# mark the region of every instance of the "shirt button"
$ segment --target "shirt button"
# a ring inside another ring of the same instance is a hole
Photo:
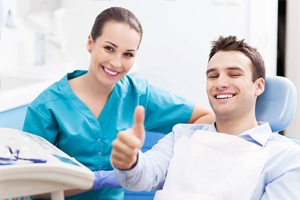
[[[98,156],[101,156],[102,155],[101,152],[98,152]]]
[[[98,137],[97,142],[99,142],[100,144],[101,140],[100,137],[99,139]]]

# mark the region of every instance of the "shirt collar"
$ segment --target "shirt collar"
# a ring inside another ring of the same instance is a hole
[[[253,128],[240,134],[239,136],[248,141],[249,137],[254,141],[262,146],[264,146],[266,145],[268,140],[272,133],[271,127],[270,127],[269,123],[265,122],[258,122],[259,124],[259,126]]]
[[[256,143],[262,146],[265,146],[268,140],[272,133],[271,127],[270,127],[269,123],[265,122],[258,122],[259,126],[255,127],[240,134],[238,136],[248,141]],[[215,123],[213,123],[208,129],[208,131],[217,132],[216,128],[215,127]]]

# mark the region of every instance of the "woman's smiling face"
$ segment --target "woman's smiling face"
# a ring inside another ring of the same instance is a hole
[[[112,86],[124,76],[126,75],[133,65],[135,58],[139,45],[141,37],[139,33],[132,29],[125,23],[119,23],[111,21],[105,23],[103,28],[102,35],[100,36],[94,41],[90,35],[87,43],[87,48],[91,54],[90,69],[94,75],[103,86]]]

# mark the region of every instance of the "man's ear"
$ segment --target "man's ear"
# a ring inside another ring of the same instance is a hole
[[[263,93],[265,89],[265,80],[262,78],[258,78],[255,82],[256,86],[256,90],[255,94],[257,97]]]

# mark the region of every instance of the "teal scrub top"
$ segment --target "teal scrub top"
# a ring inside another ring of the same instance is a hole
[[[142,105],[145,109],[145,129],[148,131],[166,133],[170,132],[173,126],[178,123],[187,123],[193,111],[194,104],[178,96],[150,85],[146,80],[137,79],[127,75],[117,82],[107,102],[98,118],[96,118],[86,105],[75,95],[70,86],[68,80],[85,74],[88,71],[82,70],[77,70],[66,75],[59,81],[53,84],[39,95],[28,107],[23,129],[24,131],[38,135],[44,138],[72,157],[76,159],[92,171],[105,170],[113,170],[110,161],[110,155],[112,148],[112,143],[119,131],[129,128],[133,125],[133,117],[134,111],[137,105]],[[124,190],[107,187],[101,189],[85,192],[66,199],[102,199],[117,200],[124,199]]]

